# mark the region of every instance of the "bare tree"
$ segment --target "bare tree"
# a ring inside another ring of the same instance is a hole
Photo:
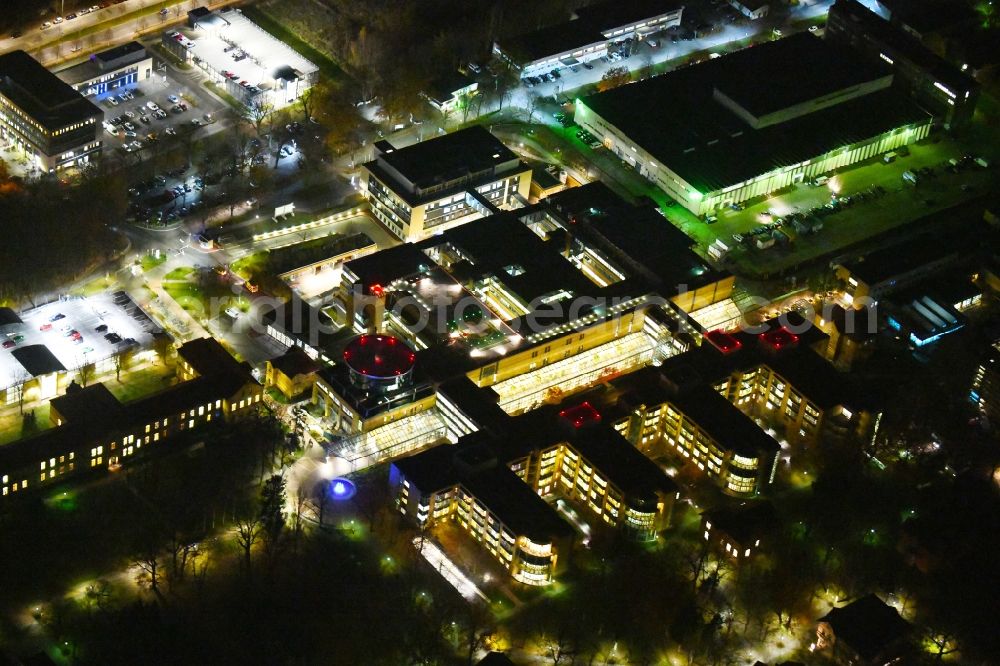
[[[255,133],[258,138],[262,136],[264,126],[269,123],[274,112],[274,108],[272,104],[263,100],[259,99],[250,102],[242,111],[241,116],[242,120],[248,124],[254,129]]]
[[[251,572],[251,555],[253,547],[261,537],[262,531],[261,521],[255,516],[250,516],[237,519],[236,524],[236,540],[242,554],[242,565],[248,577]]]
[[[327,483],[323,482],[318,484],[314,490],[314,500],[317,510],[318,515],[317,518],[318,522],[321,527],[324,525],[325,512],[330,500],[327,493]]]
[[[11,374],[12,383],[8,390],[15,391],[16,398],[18,403],[20,415],[24,416],[24,405],[26,397],[26,391],[25,387],[26,383],[32,379],[32,375],[22,368],[13,370]]]
[[[148,539],[137,552],[133,559],[133,563],[139,570],[137,577],[137,583],[141,584],[147,584],[152,592],[158,596],[161,596],[159,585],[161,573],[160,570],[160,551],[153,539]]]
[[[94,376],[95,370],[94,364],[85,362],[79,365],[77,369],[77,377],[82,387],[86,387]]]
[[[116,374],[116,380],[120,382],[120,376],[122,371],[128,370],[134,357],[134,350],[132,346],[127,346],[118,350],[112,357],[114,367]]]
[[[153,339],[152,346],[155,352],[165,367],[173,349],[173,342],[169,335],[164,333],[154,337]]]
[[[575,660],[576,652],[574,644],[569,635],[569,631],[565,626],[561,626],[554,634],[547,634],[542,636],[540,642],[546,655],[551,661],[553,666],[560,666],[560,664],[570,664]]]

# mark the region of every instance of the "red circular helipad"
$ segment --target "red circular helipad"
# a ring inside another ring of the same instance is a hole
[[[354,372],[370,377],[381,378],[389,378],[406,374],[414,367],[415,354],[406,343],[395,337],[384,335],[368,334],[360,336],[349,343],[343,353],[343,359]]]

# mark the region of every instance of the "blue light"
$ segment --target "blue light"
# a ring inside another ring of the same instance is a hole
[[[329,485],[329,495],[334,500],[347,500],[353,497],[356,492],[356,485],[348,479],[344,478],[334,478]]]

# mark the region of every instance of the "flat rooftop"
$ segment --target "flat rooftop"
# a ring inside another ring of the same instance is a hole
[[[718,59],[720,65],[710,72],[711,80],[706,76],[704,83],[710,84],[756,116],[768,114],[867,83],[891,76],[891,70],[885,63],[873,61],[850,48],[819,38],[808,32],[802,32],[785,38],[742,50]]]
[[[392,187],[405,199],[414,204],[422,201],[424,191],[430,190],[434,199],[444,196],[453,181],[463,181],[456,184],[458,190],[475,186],[477,177],[494,177],[497,172],[511,166],[521,164],[517,156],[485,128],[477,125],[402,148],[381,151],[374,160],[365,164],[366,168]]]
[[[748,457],[756,457],[778,451],[781,447],[776,440],[761,429],[756,423],[728,401],[711,387],[707,385],[665,396],[665,401],[672,404],[713,439],[722,447]]]
[[[956,92],[977,88],[978,84],[973,78],[933,52],[913,37],[854,0],[838,0],[830,10],[832,14],[843,16],[844,20],[862,29],[867,36],[893,50]]]
[[[96,116],[103,116],[102,110],[84,97],[21,49],[0,55],[0,93],[9,99],[35,120],[50,130],[60,129],[70,124],[83,121]]]
[[[211,12],[206,18],[200,18],[196,24],[204,27],[193,31],[185,30],[179,31],[194,42],[190,47],[195,57],[204,61],[217,72],[230,71],[238,75],[238,80],[244,80],[263,89],[271,89],[273,80],[289,67],[306,75],[316,72],[319,68],[286,44],[277,39],[244,16],[238,9],[228,11]],[[248,56],[238,61],[234,56],[241,51]]]
[[[525,535],[542,542],[555,537],[572,536],[572,530],[547,503],[500,461],[490,445],[483,442],[483,437],[472,434],[456,445],[442,444],[423,452],[392,462],[422,493],[437,492],[453,486],[461,485],[481,502],[517,535]]]
[[[60,80],[70,85],[77,85],[108,73],[151,57],[144,46],[138,42],[133,41],[103,52],[91,55],[88,60],[61,70],[55,73]]]
[[[757,501],[748,506],[718,508],[704,513],[704,517],[715,527],[724,532],[742,544],[753,546],[751,542],[766,536],[778,526],[777,517],[772,504],[767,501]]]
[[[782,108],[804,97],[797,87],[816,97],[840,88],[847,79],[839,73],[832,83],[819,81],[810,68],[814,64],[819,72],[830,70],[827,59],[838,59],[842,51],[805,32],[802,37],[791,37],[744,50],[643,81],[584,98],[582,103],[703,194],[747,181],[767,172],[802,162],[900,127],[927,121],[931,116],[900,91],[890,88],[756,130],[714,98],[716,86],[729,86],[729,91],[742,90],[739,76],[753,82],[756,99],[776,95]],[[771,70],[786,68],[797,75]],[[772,80],[780,80],[783,85],[771,85]],[[863,64],[864,71],[871,72],[870,65]],[[821,64],[814,61],[824,53]]]
[[[527,63],[551,57],[563,53],[576,51],[595,44],[602,44],[607,41],[601,31],[588,22],[575,20],[546,27],[499,41],[499,45],[506,54],[520,63]]]
[[[552,57],[559,54],[576,51],[595,44],[602,44],[608,40],[606,34],[622,27],[683,9],[683,4],[669,0],[611,0],[576,9],[576,19],[545,27],[502,40],[500,46],[506,54],[523,63],[527,63]]]
[[[618,28],[671,12],[684,9],[684,3],[671,0],[609,0],[576,9],[577,20],[586,22],[604,33]]]

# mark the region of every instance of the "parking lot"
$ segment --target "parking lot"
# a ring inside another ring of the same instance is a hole
[[[720,211],[714,223],[699,219],[677,204],[667,209],[668,218],[705,248],[718,238],[733,250],[729,260],[742,271],[753,275],[790,268],[818,256],[829,254],[890,229],[982,194],[995,186],[997,170],[980,166],[970,159],[961,161],[966,149],[949,140],[927,140],[911,146],[890,163],[876,158],[831,175],[820,184],[803,183],[762,200],[751,202],[745,209]],[[919,174],[915,185],[903,179],[903,173]],[[950,160],[955,160],[962,166],[951,166]]]
[[[124,347],[132,346],[138,349],[150,347],[154,334],[161,329],[123,292],[53,302],[21,313],[22,324],[4,326],[3,347],[0,351],[0,387],[7,386],[23,372],[22,366],[12,354],[14,350],[32,345],[45,345],[67,370],[73,370],[84,364],[95,363],[99,365]]]
[[[150,144],[178,134],[194,125],[199,126],[212,125],[226,108],[224,104],[180,75],[156,62],[155,70],[150,79],[128,87],[115,89],[92,99],[105,111],[103,138],[109,148],[128,153],[147,148]]]
[[[723,53],[731,48],[733,44],[744,44],[751,39],[769,39],[777,35],[772,31],[776,26],[788,23],[817,20],[827,13],[832,0],[811,0],[759,20],[749,21],[721,0],[712,0],[708,6],[685,6],[683,25],[656,33],[640,41],[621,41],[609,48],[609,55],[584,63],[558,67],[542,76],[533,76],[514,91],[513,104],[524,107],[529,106],[529,97],[567,99],[579,88],[597,83],[609,69],[624,67],[632,72],[683,58],[691,54],[703,52]],[[481,82],[479,86],[492,85],[492,82]],[[483,77],[489,76],[484,70]],[[790,34],[787,28],[783,32]]]

